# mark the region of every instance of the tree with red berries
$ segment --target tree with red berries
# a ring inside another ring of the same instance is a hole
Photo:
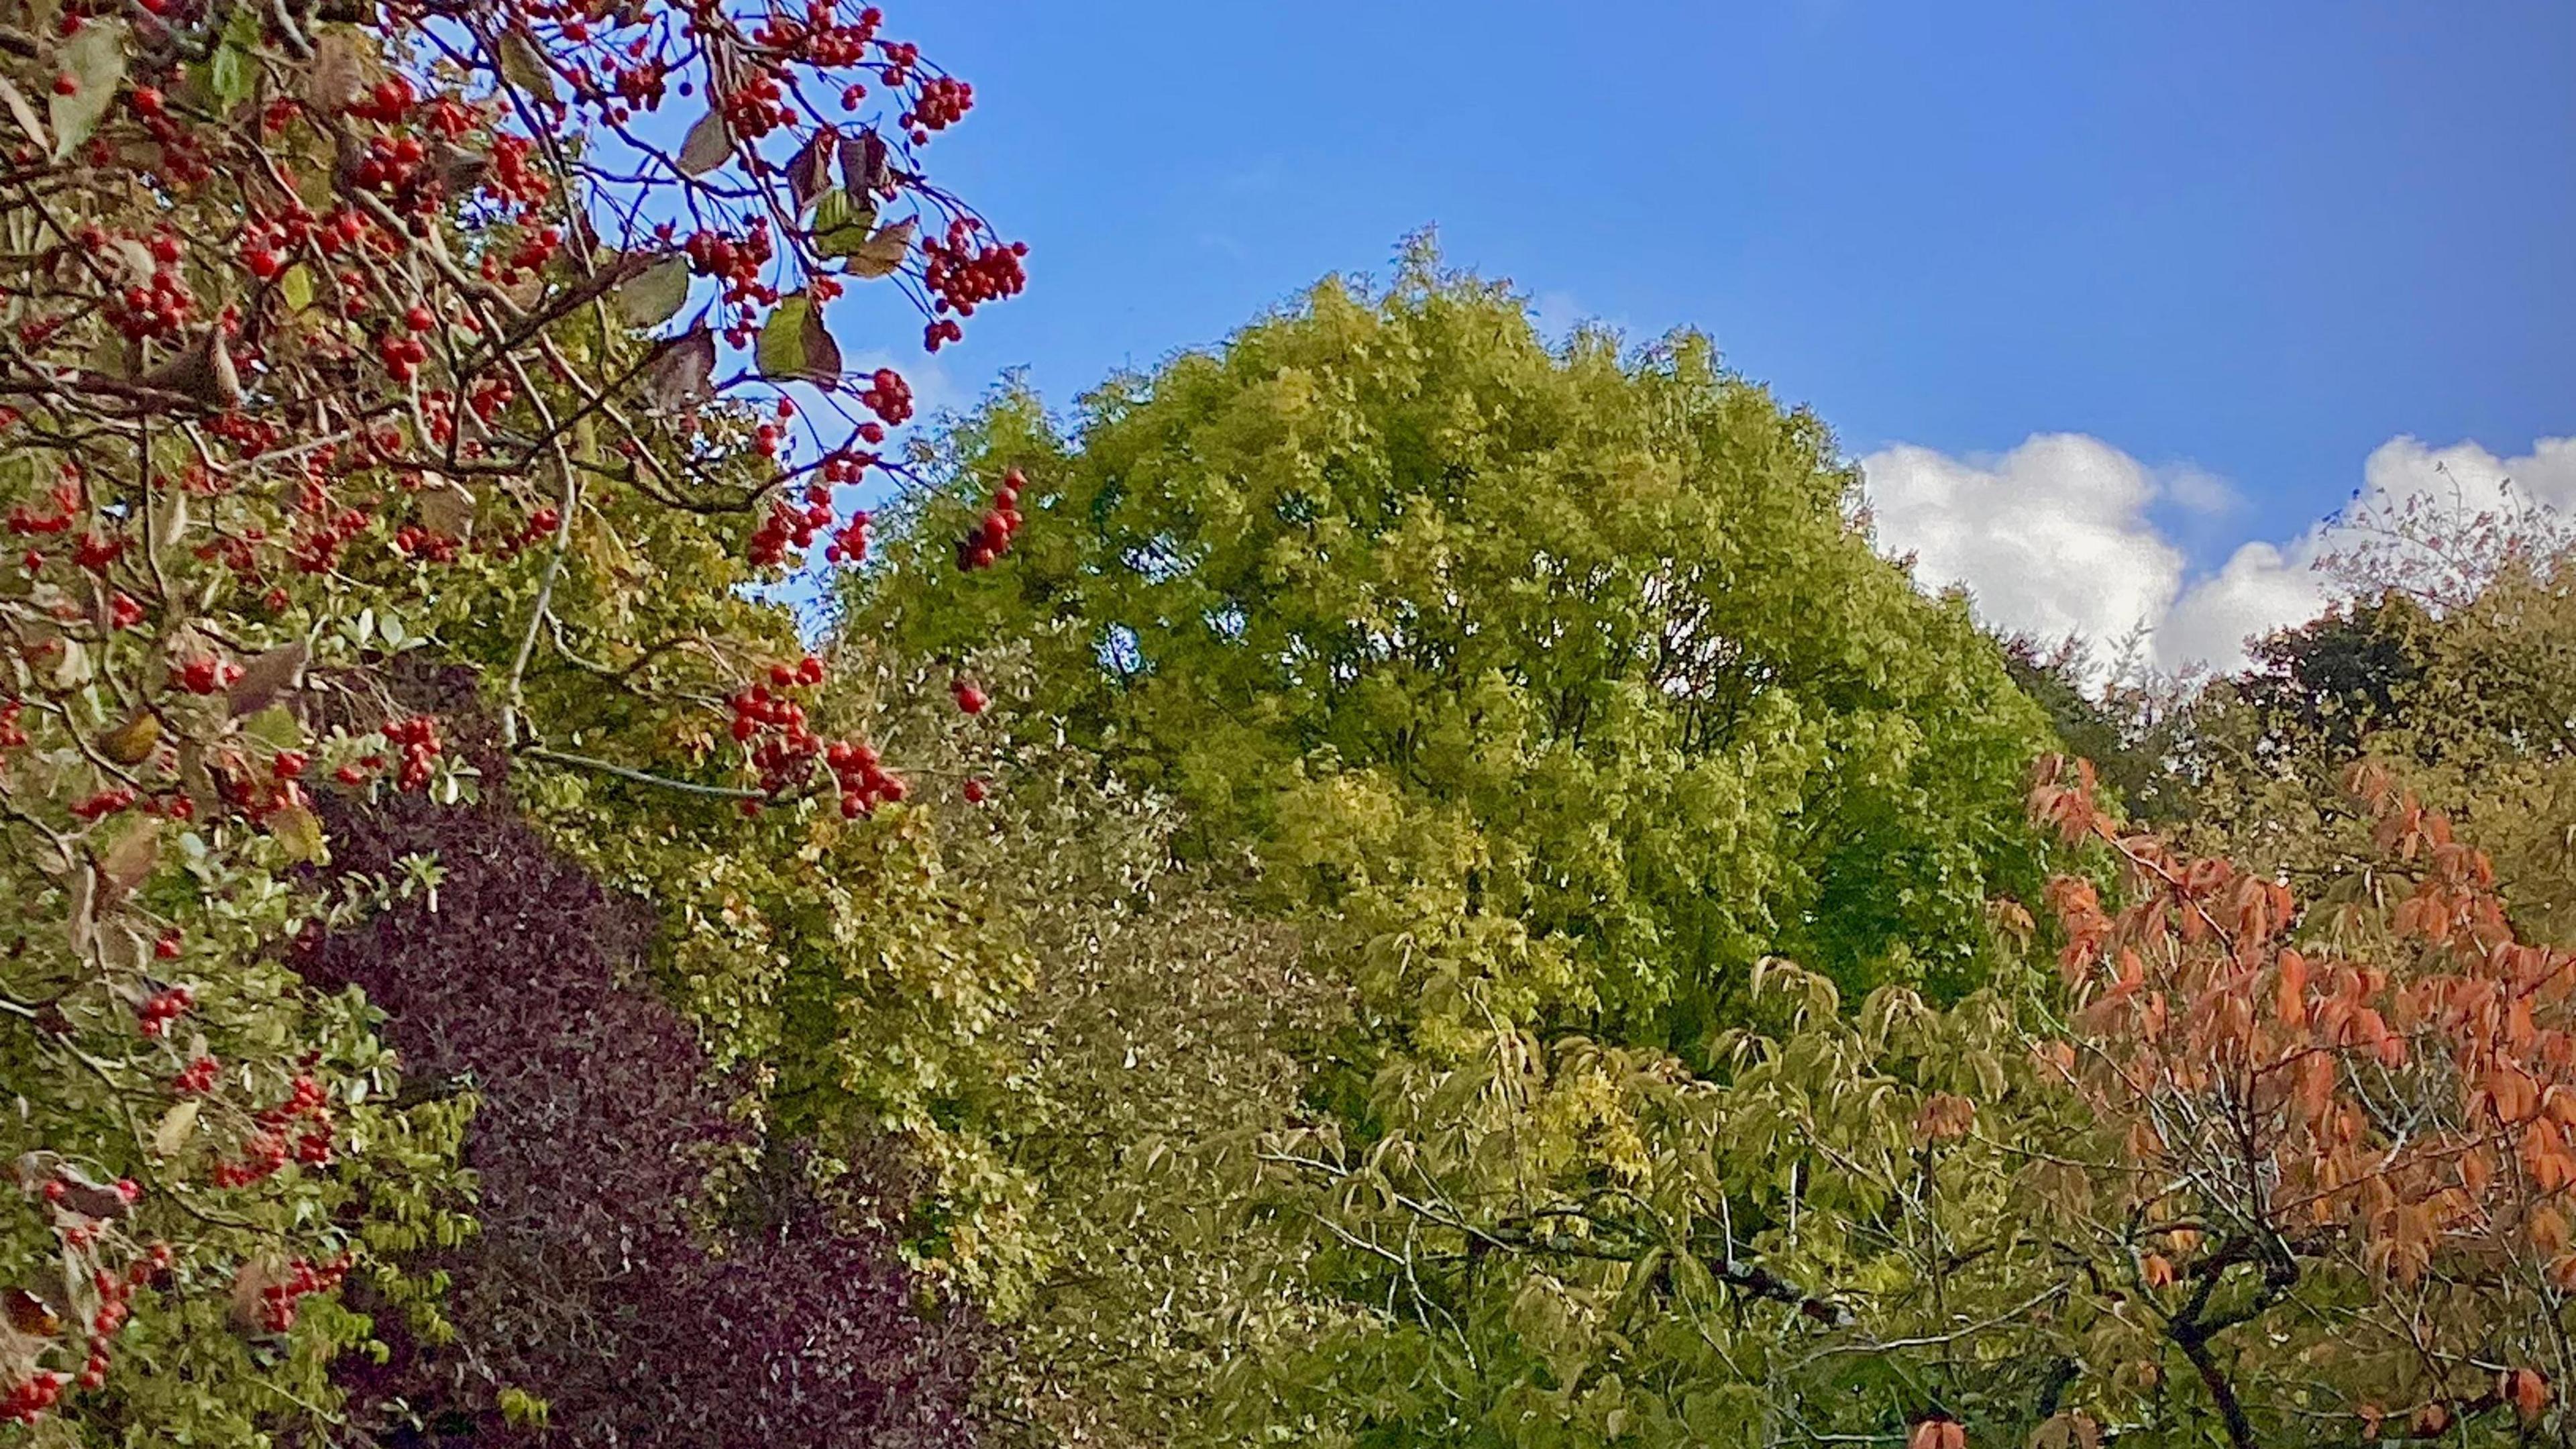
[[[927,177],[924,151],[972,106],[972,89],[887,33],[876,8],[512,0],[41,0],[0,23],[0,402],[0,799],[0,1066],[24,1106],[0,1130],[16,1188],[0,1218],[0,1392],[13,1419],[225,1443],[334,1412],[326,1361],[373,1330],[337,1300],[351,1282],[436,1331],[435,1295],[399,1264],[464,1232],[452,1166],[466,1101],[411,1090],[362,996],[315,992],[280,963],[280,946],[436,893],[436,862],[320,882],[326,796],[472,797],[446,712],[407,706],[388,671],[407,658],[472,665],[504,752],[541,800],[605,788],[645,819],[869,813],[907,788],[862,739],[825,739],[804,713],[820,680],[787,619],[742,591],[822,549],[845,563],[865,556],[868,524],[847,490],[898,464],[878,447],[914,410],[898,372],[846,377],[831,320],[847,287],[884,280],[921,303],[930,348],[1023,284],[1022,252]]]

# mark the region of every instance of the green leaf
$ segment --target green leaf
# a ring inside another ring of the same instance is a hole
[[[256,86],[256,53],[260,40],[258,6],[236,5],[221,41],[208,64],[207,82],[220,111],[228,112],[247,100]]]
[[[677,314],[688,298],[691,280],[689,265],[684,257],[675,255],[659,260],[619,288],[617,298],[621,310],[629,322],[642,330],[657,327]]]
[[[814,357],[808,347],[821,323],[811,299],[801,292],[782,300],[763,326],[756,345],[756,362],[762,374],[773,379],[799,379],[811,377],[820,358]],[[829,360],[831,377],[838,374],[839,359],[835,348]]]
[[[286,271],[278,280],[281,293],[291,310],[301,311],[310,306],[314,296],[313,282],[307,268],[299,263]]]
[[[247,717],[242,726],[244,732],[278,750],[300,749],[305,747],[304,732],[291,710],[283,705],[270,705]]]
[[[873,199],[841,188],[834,188],[825,192],[817,203],[813,228],[813,242],[817,251],[826,256],[850,256],[867,246],[876,211]]]
[[[151,1137],[152,1150],[156,1156],[167,1158],[179,1152],[193,1135],[201,1109],[200,1101],[191,1097],[174,1104],[162,1117],[153,1130]]]
[[[120,20],[92,19],[63,48],[60,55],[61,72],[76,83],[68,95],[58,90],[49,99],[49,118],[55,134],[54,156],[63,159],[92,135],[117,94],[126,72],[126,27]]]

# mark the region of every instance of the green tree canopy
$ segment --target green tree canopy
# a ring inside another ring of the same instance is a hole
[[[1856,989],[1897,980],[1955,995],[1989,973],[1980,912],[1990,895],[2036,889],[2037,851],[2018,814],[2024,772],[2049,730],[1959,602],[1928,599],[1869,545],[1851,470],[1822,422],[1725,369],[1706,337],[1685,333],[1636,352],[1596,330],[1551,351],[1506,287],[1442,273],[1417,245],[1388,290],[1333,279],[1224,343],[1095,391],[1063,431],[1025,393],[1003,393],[947,441],[944,489],[917,502],[891,566],[853,587],[851,624],[935,653],[1025,637],[1037,648],[1037,697],[1120,772],[1178,797],[1200,848],[1252,843],[1278,906],[1326,906],[1350,926],[1362,999],[1420,1026],[1428,1043],[1503,1015],[1686,1048],[1741,1011],[1744,982],[1765,955],[1789,955]],[[1009,465],[1026,469],[1028,524],[1000,569],[955,568],[958,540]]]

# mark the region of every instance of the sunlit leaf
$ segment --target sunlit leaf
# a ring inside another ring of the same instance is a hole
[[[801,293],[783,299],[763,325],[757,340],[755,359],[762,374],[774,379],[807,378],[816,360],[809,356],[809,343],[819,322],[812,299]],[[832,357],[836,377],[838,357]]]
[[[190,1098],[174,1104],[161,1118],[154,1128],[150,1139],[155,1155],[166,1158],[175,1155],[183,1149],[194,1135],[202,1105],[198,1099]]]
[[[816,206],[812,233],[815,249],[824,256],[848,256],[864,248],[870,236],[876,212],[873,199],[840,188],[824,191]]]
[[[0,100],[22,132],[40,148],[48,146],[47,136],[35,112],[21,91],[5,77],[0,77]]]

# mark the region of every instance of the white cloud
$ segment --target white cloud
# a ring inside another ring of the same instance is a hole
[[[1898,444],[1861,460],[1880,545],[1890,553],[1914,555],[1916,578],[1927,587],[1968,585],[1981,617],[1996,627],[2054,638],[2070,635],[2113,644],[2143,623],[2151,626],[2172,608],[2182,585],[2185,557],[2156,530],[2147,513],[2160,494],[2156,473],[2114,447],[2082,434],[2036,435],[2004,455],[1956,458],[1922,447]]]
[[[1963,583],[1989,625],[2056,638],[2074,634],[2108,653],[2141,624],[2148,628],[2152,661],[2168,670],[2199,662],[2224,670],[2242,664],[2247,639],[2316,616],[2330,599],[2329,581],[2314,565],[2357,539],[2341,517],[2398,509],[2410,499],[2471,514],[2531,502],[2576,514],[2576,437],[2539,439],[2530,455],[2503,459],[2472,441],[2434,449],[2411,437],[2396,437],[2371,452],[2347,514],[2320,521],[2286,542],[2248,541],[2215,572],[2188,578],[2182,554],[2151,516],[2158,503],[2209,516],[2238,506],[2227,483],[2191,467],[2152,468],[2098,438],[2075,434],[2036,435],[2001,456],[1955,457],[1909,444],[1887,447],[1861,460],[1881,547],[1892,554],[1914,554],[1916,579],[1929,589]]]

